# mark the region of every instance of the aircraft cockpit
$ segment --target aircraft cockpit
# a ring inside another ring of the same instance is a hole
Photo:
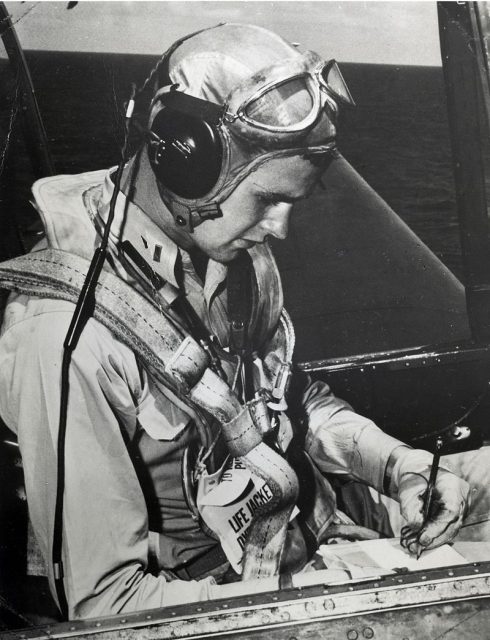
[[[88,10],[106,21],[109,12],[129,35],[137,4],[169,25],[169,39],[223,20],[254,22],[286,33],[328,58],[334,53],[357,105],[340,113],[338,154],[309,199],[295,203],[287,240],[270,242],[283,282],[285,305],[295,326],[295,367],[306,376],[328,384],[335,394],[394,437],[431,453],[436,464],[465,451],[483,486],[490,479],[478,453],[490,440],[490,239],[488,213],[490,174],[489,136],[490,114],[490,4],[481,2],[398,3],[240,2],[81,3],[0,3],[0,30],[5,52],[0,54],[0,145],[0,260],[24,254],[42,237],[36,211],[28,205],[31,182],[42,176],[104,168],[118,163],[124,128],[122,110],[131,82],[141,83],[157,56],[146,52],[116,53],[83,50],[69,51],[66,37],[45,51],[38,33],[44,24],[71,33],[69,23]],[[271,582],[252,581],[247,594],[230,583],[226,597],[85,620],[62,620],[50,594],[44,565],[29,520],[19,448],[13,433],[2,423],[0,429],[0,635],[7,640],[47,638],[260,638],[294,640],[302,638],[462,638],[486,635],[490,589],[490,538],[481,541],[471,534],[416,558],[400,545],[399,530],[390,537],[375,533],[383,505],[373,492],[365,497],[374,505],[370,528],[355,527],[350,509],[348,481],[338,480],[340,514],[329,537],[302,572]],[[356,43],[368,52],[370,44],[359,25],[378,18],[378,30],[420,34],[419,51],[428,50],[427,33],[436,39],[429,62],[408,60],[386,34],[380,34],[374,63],[360,61],[346,46],[333,53],[328,39]],[[231,515],[239,543],[241,531],[257,505],[251,504]],[[483,512],[466,526],[484,528],[489,516]],[[96,29],[93,20],[78,29]]]

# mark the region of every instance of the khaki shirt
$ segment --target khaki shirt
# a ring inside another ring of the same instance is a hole
[[[66,475],[63,550],[66,589],[71,618],[99,616],[163,606],[211,597],[213,588],[210,580],[168,582],[164,574],[149,573],[150,558],[155,556],[160,567],[173,568],[215,546],[215,541],[204,534],[192,517],[183,497],[180,469],[183,448],[195,437],[189,417],[172,396],[143,370],[132,351],[116,339],[107,328],[91,318],[72,357],[66,445]],[[71,303],[13,294],[6,309],[0,342],[0,415],[17,436],[22,454],[30,516],[53,583],[50,561],[56,485],[56,450],[62,346],[74,309]],[[334,396],[323,382],[309,384],[303,399],[309,422],[306,447],[322,471],[354,477],[380,489],[388,456],[400,442],[382,433],[372,422],[354,413],[348,405]],[[39,181],[34,188],[36,204],[43,218],[50,246],[89,257],[96,240],[97,216],[104,217],[112,189],[107,171],[75,176],[60,176]],[[184,287],[191,303],[223,344],[226,340],[225,267],[210,260],[204,284],[196,276],[189,258],[131,202],[123,231],[166,280]],[[121,194],[117,204],[113,242],[118,242],[125,202]],[[184,281],[177,282],[175,266],[182,259]],[[111,266],[123,279],[129,277],[114,258]]]

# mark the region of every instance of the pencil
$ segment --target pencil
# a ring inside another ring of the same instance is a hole
[[[438,437],[437,439],[428,481],[428,485],[424,495],[423,512],[423,520],[422,529],[428,521],[432,503],[433,495],[439,467],[439,464],[443,442],[442,438]],[[417,553],[417,559],[421,556],[422,550],[421,547]]]

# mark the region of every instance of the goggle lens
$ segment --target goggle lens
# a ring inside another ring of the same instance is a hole
[[[332,94],[334,98],[345,104],[355,106],[355,102],[349,90],[336,61],[332,60],[323,66],[319,74],[320,81],[328,91]]]
[[[266,91],[256,99],[251,101],[244,109],[244,113],[247,118],[263,125],[286,129],[304,121],[310,114],[314,105],[314,98],[311,94],[308,86],[306,77],[296,77],[276,85]]]

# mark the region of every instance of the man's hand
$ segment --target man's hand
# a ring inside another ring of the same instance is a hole
[[[394,451],[395,460],[392,470],[390,486],[390,495],[399,501],[401,513],[407,522],[401,533],[401,544],[411,553],[418,556],[423,550],[436,547],[451,541],[458,533],[467,509],[470,488],[467,482],[453,473],[444,465],[439,468],[432,498],[428,519],[424,523],[423,516],[423,507],[424,497],[428,484],[432,455],[422,450],[414,450],[404,447],[400,447]]]

